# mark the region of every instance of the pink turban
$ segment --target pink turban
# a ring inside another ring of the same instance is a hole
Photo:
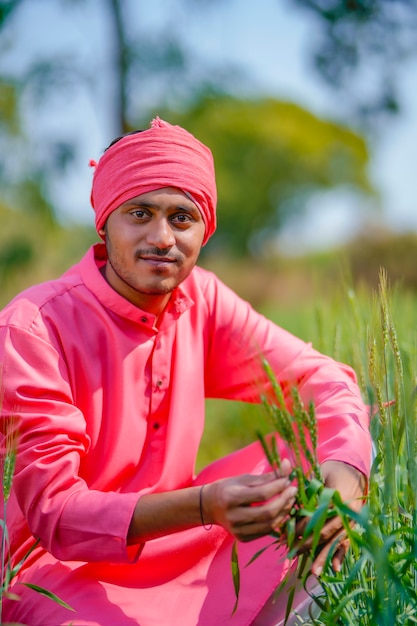
[[[204,245],[216,229],[216,208],[217,196],[213,158],[210,149],[181,127],[172,125],[156,117],[151,123],[151,127],[145,131],[125,136],[107,149],[96,165],[92,183],[91,202],[96,214],[95,221],[97,232],[103,227],[110,213],[128,200],[139,195],[165,187],[175,187],[186,193],[199,209],[205,225]]]

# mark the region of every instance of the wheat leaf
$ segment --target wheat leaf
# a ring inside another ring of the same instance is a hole
[[[73,608],[55,594],[37,585],[30,583],[20,583],[25,586],[32,589],[41,595],[50,599],[56,603],[71,611],[75,611]]]
[[[238,604],[239,595],[240,589],[240,573],[238,559],[237,543],[235,540],[232,547],[232,554],[231,565],[233,582],[236,600],[232,613],[232,616],[236,612]]]

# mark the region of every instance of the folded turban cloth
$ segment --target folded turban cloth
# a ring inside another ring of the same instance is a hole
[[[216,208],[217,196],[213,158],[210,149],[183,128],[169,124],[157,117],[151,123],[150,128],[141,132],[126,135],[107,149],[95,166],[91,195],[91,202],[96,214],[95,223],[97,232],[103,227],[110,213],[127,201],[139,195],[165,187],[174,187],[179,189],[193,201],[200,211],[205,225],[204,245],[216,229]]]

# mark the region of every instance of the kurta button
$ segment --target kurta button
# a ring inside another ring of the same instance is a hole
[[[156,422],[153,424],[153,428],[156,430],[159,429],[160,425],[158,422]]]
[[[148,322],[148,318],[144,316],[141,317],[141,322],[146,323]]]
[[[159,379],[156,384],[157,384],[158,387],[161,387],[163,383],[164,382],[160,379]]]

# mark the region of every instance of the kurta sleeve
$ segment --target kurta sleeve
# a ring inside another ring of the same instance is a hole
[[[278,381],[287,395],[293,386],[298,388],[301,397],[306,406],[312,401],[315,407],[318,424],[319,438],[318,452],[320,461],[335,460],[348,463],[368,475],[371,461],[371,439],[369,431],[369,409],[363,402],[354,371],[346,365],[339,363],[315,350],[312,346],[289,333],[253,310],[249,304],[238,297],[221,282],[213,278],[206,286],[206,297],[210,305],[210,337],[206,373],[206,393],[208,397],[255,402],[259,402],[261,394],[269,390],[270,386],[262,366],[262,358],[266,359],[272,367]]]
[[[21,328],[9,326],[0,329],[0,359],[2,363],[2,425],[12,417],[18,431],[18,448],[16,469],[13,486],[17,502],[32,534],[40,539],[41,545],[59,559],[70,560],[126,562],[132,554],[126,547],[126,536],[138,495],[91,490],[79,476],[80,461],[87,454],[90,443],[83,414],[73,403],[66,363],[56,346]]]

